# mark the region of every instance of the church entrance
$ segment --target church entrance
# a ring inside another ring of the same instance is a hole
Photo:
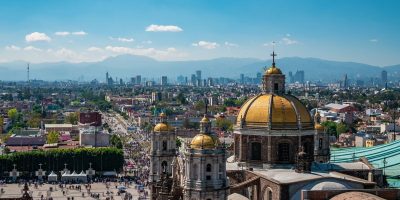
[[[290,156],[290,147],[289,143],[280,143],[278,146],[278,160],[281,162],[289,162]]]
[[[261,160],[261,143],[257,142],[253,142],[252,144],[251,142],[251,160]]]

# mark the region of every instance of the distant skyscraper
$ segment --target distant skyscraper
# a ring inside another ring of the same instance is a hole
[[[109,74],[110,73],[106,72],[106,84],[109,84]]]
[[[201,70],[197,70],[196,73],[196,78],[197,80],[201,80],[202,78],[201,74],[202,74]]]
[[[294,83],[294,79],[293,74],[290,70],[289,75],[289,83]]]
[[[162,86],[166,86],[168,84],[167,81],[167,76],[162,76],[161,83]]]
[[[197,75],[193,74],[191,76],[191,84],[192,86],[196,86],[197,82],[196,76]]]
[[[136,83],[137,85],[141,85],[141,75],[137,75],[136,78]]]
[[[344,75],[343,86],[344,88],[348,88],[349,85],[348,82],[347,74]]]
[[[244,74],[240,74],[240,83],[243,84],[244,84],[245,80],[244,79]]]
[[[298,71],[297,70],[294,76],[294,81],[292,82],[295,82],[304,83],[305,75],[304,71],[302,70]]]
[[[131,81],[130,81],[132,85],[135,85],[136,83],[136,78],[135,77],[131,77]]]
[[[387,80],[387,71],[385,70],[384,69],[381,73],[381,78],[382,86],[385,86],[386,88]]]

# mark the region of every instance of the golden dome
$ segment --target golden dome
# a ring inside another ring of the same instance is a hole
[[[282,74],[281,70],[278,68],[274,66],[272,66],[265,71],[265,75],[280,74]]]
[[[208,118],[205,116],[204,116],[201,121],[202,123],[206,123],[210,122]]]
[[[153,131],[154,129],[154,132],[165,132],[172,131],[172,127],[169,125],[165,123],[159,123],[154,127]]]
[[[270,126],[271,129],[288,130],[299,129],[301,124],[301,129],[310,130],[314,129],[312,119],[307,109],[295,96],[288,95],[261,94],[247,100],[242,106],[239,112],[237,119],[237,126],[244,128],[266,128]]]
[[[190,147],[194,149],[213,149],[219,145],[219,139],[208,134],[204,134],[200,133],[201,134],[198,134],[193,138],[191,142]]]
[[[320,125],[322,124],[316,123],[314,127],[315,130],[324,131],[324,126]]]
[[[160,113],[159,117],[163,118],[167,116],[166,115],[163,111],[162,113]]]

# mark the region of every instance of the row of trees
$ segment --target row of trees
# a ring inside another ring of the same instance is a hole
[[[106,148],[89,148],[67,149],[57,149],[45,151],[40,150],[27,152],[20,152],[4,155],[0,155],[0,175],[3,175],[7,171],[12,171],[14,163],[18,171],[22,171],[24,174],[36,171],[39,169],[39,164],[42,164],[42,169],[48,171],[48,172],[53,171],[57,172],[63,170],[66,163],[68,169],[77,171],[87,170],[89,167],[89,163],[92,163],[92,168],[98,171],[121,171],[124,163],[123,152],[120,148],[108,147]]]

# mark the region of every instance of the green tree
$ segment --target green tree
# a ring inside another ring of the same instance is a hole
[[[223,131],[231,131],[233,130],[233,126],[232,122],[225,118],[217,118],[216,121],[216,126],[222,130]]]
[[[176,147],[179,148],[181,147],[182,143],[180,139],[176,138]]]
[[[7,111],[9,112],[7,113],[9,118],[13,121],[11,122],[15,122],[17,120],[18,116],[18,112],[16,108],[13,108]]]
[[[59,133],[55,131],[52,131],[48,133],[47,138],[47,143],[50,144],[54,143],[58,143],[59,139]]]
[[[76,125],[78,122],[78,113],[76,112],[72,112],[68,114],[65,118],[65,122],[68,123]]]
[[[204,101],[197,101],[194,106],[195,110],[199,111],[203,111],[205,109],[205,105]]]
[[[336,129],[337,135],[341,134],[342,133],[346,133],[348,130],[349,129],[347,125],[343,123],[339,123],[338,125],[337,123]]]
[[[336,128],[337,124],[334,122],[330,121],[326,121],[320,124],[323,125],[325,127],[326,127],[327,132],[330,136],[331,135],[337,136],[337,132]]]
[[[118,135],[114,134],[112,136],[111,134],[110,141],[111,145],[114,147],[119,148],[117,149],[121,149],[123,148],[123,144],[121,139]]]

